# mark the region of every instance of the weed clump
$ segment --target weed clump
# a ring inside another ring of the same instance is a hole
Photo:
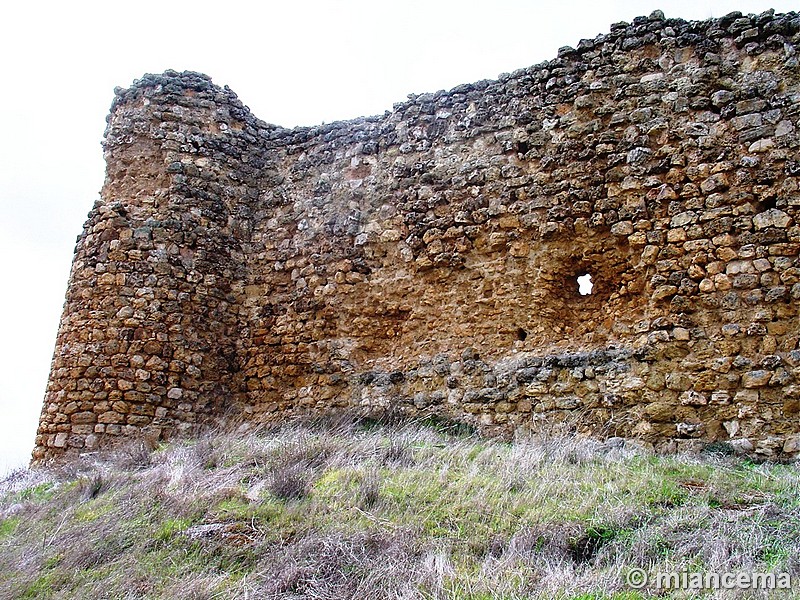
[[[268,488],[269,492],[275,497],[281,500],[296,500],[304,498],[309,494],[310,486],[310,481],[308,476],[300,467],[294,466],[282,466],[275,470],[272,474],[269,481]]]

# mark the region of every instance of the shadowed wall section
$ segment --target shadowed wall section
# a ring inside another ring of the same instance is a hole
[[[107,182],[78,242],[34,456],[38,461],[69,451],[89,451],[117,435],[165,437],[238,415],[260,422],[344,409],[365,413],[435,414],[464,421],[496,435],[559,426],[590,435],[636,437],[661,449],[689,449],[724,439],[740,450],[774,457],[800,452],[800,356],[797,303],[800,298],[799,158],[800,88],[796,53],[800,16],[767,14],[688,23],[655,14],[560,51],[557,59],[490,80],[411,98],[382,116],[288,130],[257,120],[231,91],[194,72],[148,75],[116,93],[105,138]],[[577,276],[591,274],[593,293],[579,294]]]

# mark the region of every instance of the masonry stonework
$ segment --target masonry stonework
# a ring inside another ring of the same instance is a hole
[[[116,92],[105,137],[106,181],[77,245],[33,459],[94,449],[117,436],[190,434],[206,424],[242,417],[259,423],[344,409],[369,414],[437,415],[467,422],[492,435],[562,426],[587,435],[637,438],[660,449],[695,449],[711,441],[726,441],[742,451],[778,458],[800,454],[800,188],[799,14],[732,15],[699,23],[665,18],[658,12],[561,51],[554,60],[489,80],[410,98],[382,116],[289,130],[255,118],[230,90],[192,72],[149,75]],[[589,295],[579,293],[576,277],[590,273],[595,286]]]

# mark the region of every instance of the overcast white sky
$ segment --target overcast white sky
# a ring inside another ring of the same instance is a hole
[[[772,7],[783,13],[795,8],[792,1],[720,0],[591,0],[551,2],[512,0],[473,1],[467,0],[340,1],[226,2],[147,0],[132,2],[46,2],[11,0],[3,6],[0,34],[0,333],[0,471],[28,462],[49,369],[75,240],[103,182],[104,168],[100,143],[114,86],[126,86],[146,72],[193,70],[207,73],[220,85],[228,84],[262,120],[286,126],[309,125],[384,112],[411,93],[429,92],[499,75],[555,57],[558,48],[609,31],[609,24],[662,9],[669,18],[704,19],[736,10],[755,14]]]

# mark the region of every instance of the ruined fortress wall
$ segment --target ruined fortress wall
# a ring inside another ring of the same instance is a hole
[[[711,441],[728,441],[740,449],[775,457],[800,452],[800,261],[800,72],[797,55],[800,16],[766,14],[689,23],[655,14],[560,51],[558,58],[499,78],[414,97],[379,117],[288,130],[257,120],[230,90],[217,87],[204,74],[171,72],[147,76],[116,92],[106,134],[107,180],[78,242],[34,456],[37,460],[95,447],[115,436],[137,434],[163,437],[239,414],[259,422],[351,408],[363,413],[440,414],[498,434],[558,425],[591,435],[635,437],[664,449],[690,449]],[[588,272],[595,283],[592,295],[581,296],[575,279]]]

